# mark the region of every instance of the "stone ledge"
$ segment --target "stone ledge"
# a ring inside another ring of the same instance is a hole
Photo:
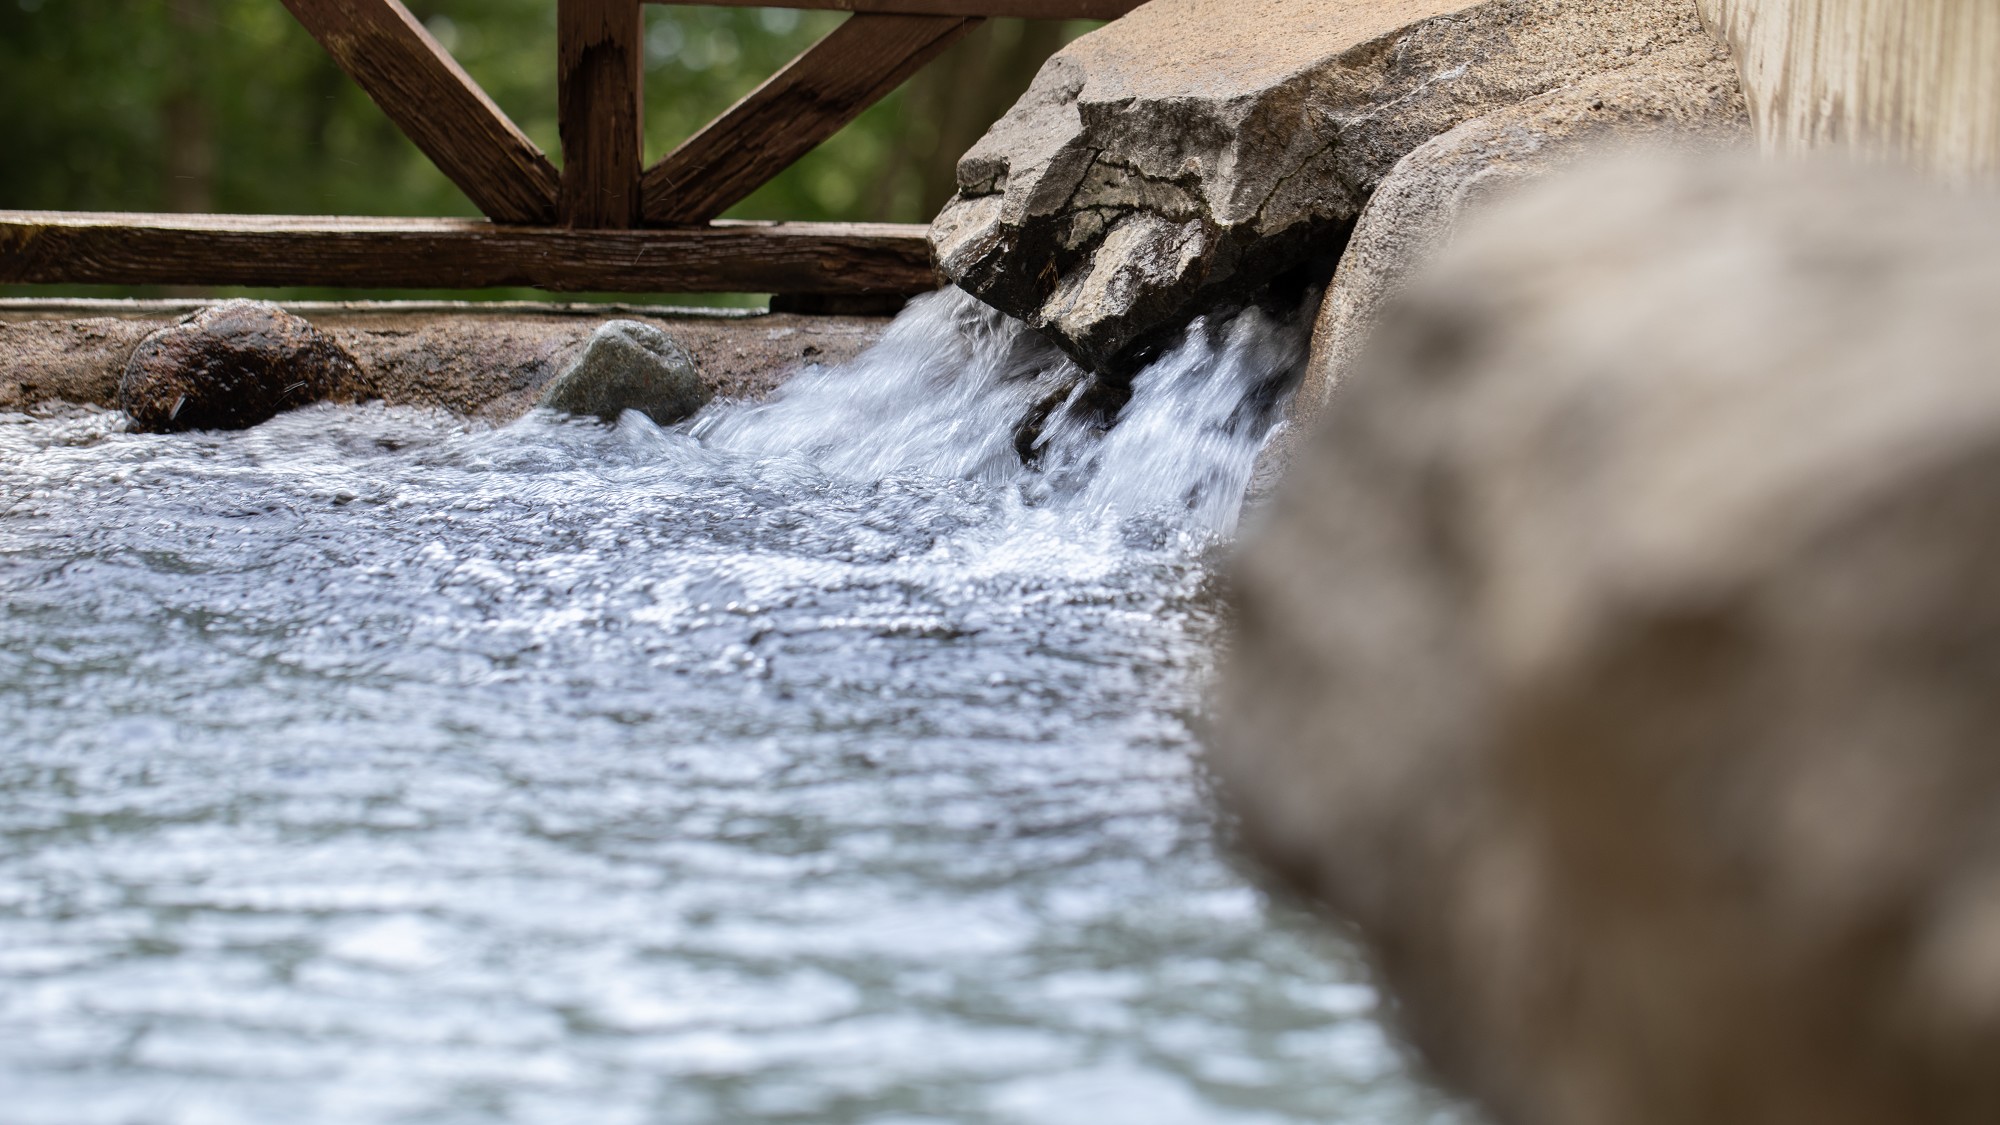
[[[358,360],[373,396],[391,404],[437,407],[499,423],[530,410],[546,384],[578,353],[600,322],[614,318],[639,320],[668,330],[695,357],[704,380],[718,398],[759,399],[808,364],[845,362],[876,341],[889,322],[888,317],[808,315],[661,305],[510,302],[281,301],[282,306],[316,324]],[[200,300],[0,299],[0,410],[21,410],[57,400],[116,408],[119,382],[129,357],[143,337],[214,301]]]

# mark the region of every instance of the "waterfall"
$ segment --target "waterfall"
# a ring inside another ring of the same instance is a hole
[[[1024,504],[1079,520],[1155,516],[1191,531],[1230,534],[1257,456],[1281,418],[1283,402],[1304,360],[1308,328],[1302,316],[1278,317],[1257,308],[1193,322],[1179,340],[1124,386],[1092,375],[1028,327],[953,287],[914,300],[873,348],[849,364],[811,370],[793,379],[769,403],[715,407],[696,420],[692,434],[712,448],[757,455],[798,455],[834,475],[866,481],[900,475],[955,477],[1018,488]]]

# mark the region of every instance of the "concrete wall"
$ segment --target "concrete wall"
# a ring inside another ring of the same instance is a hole
[[[1831,144],[1846,145],[1871,154],[1903,159],[1956,181],[2000,182],[2000,0],[1697,0],[1705,21],[1733,44],[1760,142],[1768,151],[1795,152]]]

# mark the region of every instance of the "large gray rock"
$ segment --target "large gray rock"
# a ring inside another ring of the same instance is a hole
[[[714,394],[701,377],[691,354],[662,329],[640,321],[621,319],[604,322],[592,335],[581,354],[546,387],[539,405],[574,414],[593,415],[609,423],[627,409],[642,412],[659,425],[670,425],[695,414]]]
[[[932,237],[944,275],[985,301],[1038,327],[1093,370],[1124,372],[1208,305],[1244,299],[1289,268],[1332,257],[1369,196],[1399,158],[1464,120],[1675,51],[1703,57],[1715,47],[1686,0],[1243,0],[1157,0],[1074,43],[1050,60],[1022,100],[961,160],[958,194],[933,224]]]
[[[1691,153],[1747,145],[1750,119],[1727,52],[1712,43],[1691,41],[1654,54],[1636,66],[1599,75],[1469,120],[1422,144],[1395,164],[1361,211],[1314,320],[1310,352],[1299,387],[1287,405],[1286,421],[1260,455],[1250,493],[1259,503],[1282,476],[1293,450],[1362,352],[1385,307],[1440,253],[1467,214],[1590,154],[1621,146],[1672,148]]]
[[[1313,344],[1305,378],[1292,403],[1291,426],[1303,430],[1362,352],[1383,308],[1442,250],[1467,212],[1606,147],[1641,144],[1699,150],[1745,144],[1749,139],[1749,117],[1728,52],[1709,42],[1690,41],[1667,48],[1626,69],[1602,74],[1469,120],[1422,144],[1395,164],[1361,211],[1315,321]]]
[[[2000,500],[2000,200],[1952,193],[1884,171],[1653,162],[1554,178],[1470,223],[1431,278],[1407,291],[1302,452],[1237,573],[1239,633],[1227,673],[1213,760],[1250,843],[1361,927],[1416,1041],[1440,1072],[1519,1125],[1874,1125],[2000,1121]]]

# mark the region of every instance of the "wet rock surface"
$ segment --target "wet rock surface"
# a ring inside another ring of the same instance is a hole
[[[307,321],[269,302],[230,300],[203,309],[143,339],[129,358],[118,388],[118,404],[130,417],[134,430],[164,432],[198,429],[241,429],[258,424],[283,411],[337,396],[359,397],[364,390],[360,371],[351,356]]]
[[[1659,56],[1717,49],[1687,0],[1400,0],[1253,0],[1225,5],[1193,0],[1158,0],[1081,39],[1050,60],[1022,100],[961,160],[958,193],[931,228],[942,271],[950,280],[1048,334],[1089,368],[1125,372],[1205,308],[1255,299],[1266,284],[1297,267],[1330,270],[1347,231],[1391,166],[1417,146],[1471,118]]]
[[[1308,890],[1361,926],[1416,1042],[1441,1073],[1521,1125],[1969,1122],[2000,1120],[2000,759],[1991,752],[2000,712],[2000,339],[2000,205],[1880,171],[1649,162],[1556,178],[1468,225],[1433,277],[1409,290],[1306,446],[1237,573],[1239,625],[1213,758],[1253,845]]]
[[[714,396],[703,382],[693,356],[661,328],[633,320],[611,320],[596,329],[583,350],[543,392],[539,402],[545,407],[573,414],[590,415],[612,423],[627,409],[642,412],[659,425],[670,425],[693,415]]]

